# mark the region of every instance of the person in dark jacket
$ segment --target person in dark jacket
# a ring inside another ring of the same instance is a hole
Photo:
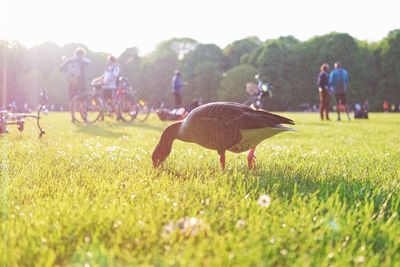
[[[325,64],[322,64],[320,68],[320,72],[318,76],[317,83],[319,92],[320,106],[320,114],[321,120],[324,120],[324,111],[326,120],[330,120],[329,117],[329,70],[330,68],[328,64],[324,63]]]
[[[181,79],[181,75],[179,71],[175,71],[174,75],[172,79],[172,91],[174,96],[175,102],[175,108],[183,107],[182,106],[182,99],[183,83]]]

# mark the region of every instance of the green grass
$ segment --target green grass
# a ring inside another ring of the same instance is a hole
[[[227,154],[227,169],[221,172],[217,153],[192,144],[175,141],[172,153],[160,170],[154,170],[149,157],[167,123],[151,117],[147,123],[127,125],[110,120],[91,126],[77,126],[70,123],[68,114],[51,114],[42,120],[48,133],[39,141],[33,124],[28,124],[21,134],[15,129],[0,138],[1,150],[1,207],[0,266],[83,266],[87,264],[93,266],[262,266],[400,266],[400,116],[389,114],[370,114],[371,120],[320,122],[317,114],[284,113],[295,121],[297,132],[284,133],[263,142],[257,149],[257,168],[249,172],[245,163],[246,154]],[[265,193],[271,197],[271,206],[263,207],[258,204],[258,198]],[[185,217],[194,217],[192,226],[184,225]]]

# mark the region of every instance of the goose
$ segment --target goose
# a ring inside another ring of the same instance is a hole
[[[174,123],[168,126],[162,133],[159,143],[155,148],[152,155],[153,167],[157,167],[166,160],[171,151],[173,142],[176,139],[186,142],[195,143],[206,148],[217,151],[220,157],[220,164],[222,169],[225,169],[225,152],[230,151],[236,153],[240,153],[250,150],[247,157],[248,169],[253,168],[255,163],[255,149],[258,144],[264,140],[282,132],[295,130],[284,126],[281,124],[289,124],[294,125],[293,120],[262,110],[256,110],[243,104],[228,102],[213,102],[198,107],[194,109],[187,115],[185,119]]]

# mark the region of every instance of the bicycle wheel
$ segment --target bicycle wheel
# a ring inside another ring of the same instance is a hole
[[[74,97],[71,103],[71,108],[72,118],[74,122],[85,123],[94,123],[99,119],[102,114],[103,106],[102,100],[94,94],[85,93]]]
[[[125,122],[132,122],[137,117],[138,113],[138,107],[134,98],[128,95],[126,95],[118,102],[117,106],[118,118],[119,118]]]
[[[151,109],[151,105],[149,105],[142,99],[140,99],[137,104],[138,108],[138,112],[137,119],[139,122],[143,122],[146,121],[149,116],[150,113],[152,108]]]

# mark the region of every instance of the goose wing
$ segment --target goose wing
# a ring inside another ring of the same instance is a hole
[[[234,129],[243,130],[262,128],[269,127],[278,127],[282,124],[289,124],[294,125],[294,122],[290,119],[274,114],[268,112],[264,110],[255,110],[245,105],[237,103],[229,102],[217,102],[215,103],[210,103],[200,107],[204,108],[198,114],[199,119],[203,120],[212,121],[220,123],[226,127]]]

